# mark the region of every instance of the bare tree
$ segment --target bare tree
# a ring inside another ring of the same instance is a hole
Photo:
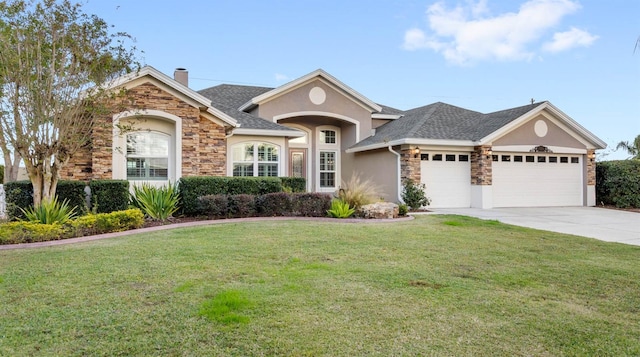
[[[39,205],[42,200],[52,198],[55,194],[60,171],[80,148],[89,143],[94,126],[98,125],[95,119],[107,109],[108,98],[114,94],[102,85],[117,77],[135,69],[135,48],[128,45],[132,38],[125,33],[111,34],[105,21],[95,15],[88,15],[83,12],[80,4],[74,4],[66,0],[42,0],[37,2],[22,0],[0,1],[0,143],[7,166],[15,167],[16,161],[22,159],[34,189],[34,205]],[[9,178],[15,179],[14,173],[9,170]],[[14,155],[13,160],[9,157],[12,151]]]

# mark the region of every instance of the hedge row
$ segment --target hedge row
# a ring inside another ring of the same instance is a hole
[[[218,194],[231,195],[246,194],[255,196],[284,191],[291,192],[304,192],[306,188],[306,182],[305,178],[271,177],[186,177],[179,180],[180,199],[182,207],[182,213],[186,215],[198,215],[198,197]],[[129,207],[129,182],[125,180],[95,180],[89,182],[91,193],[90,208],[95,213],[104,213],[125,210]],[[33,205],[33,188],[30,181],[18,181],[5,184],[8,217],[15,219],[25,218],[20,208],[25,210]],[[66,181],[62,180],[58,182],[57,195],[59,201],[68,200],[71,207],[75,206],[78,213],[86,213],[89,209],[86,203],[85,183],[81,181]]]
[[[129,183],[125,180],[97,180],[89,182],[89,186],[91,190],[91,202],[94,212],[99,213],[105,213],[124,210],[128,209],[129,201]],[[20,209],[26,209],[33,206],[33,187],[31,181],[16,181],[5,184],[4,188],[6,193],[7,211],[8,216],[13,219],[21,219],[25,216]],[[82,181],[61,180],[57,183],[56,196],[60,202],[67,200],[70,207],[76,207],[76,212],[80,214],[85,214],[89,210],[86,201],[86,183]]]
[[[610,161],[598,162],[596,165],[596,196],[597,204],[614,205],[620,208],[640,208],[640,160],[620,160],[616,161]]]
[[[198,215],[198,197],[223,194],[226,195],[236,195],[240,194],[257,195],[283,191],[282,180],[277,177],[209,177],[202,176],[198,177],[184,177],[179,180],[180,200],[182,207],[182,212],[186,215]]]
[[[236,195],[226,195],[222,194],[201,196],[197,200],[198,204],[196,214],[210,217],[211,218],[233,218],[259,216],[295,216],[318,217],[326,216],[326,212],[330,207],[332,197],[328,194],[316,193],[293,193],[277,192],[257,196],[244,194]]]

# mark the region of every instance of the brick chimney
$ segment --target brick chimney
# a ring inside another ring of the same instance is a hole
[[[178,82],[187,87],[188,87],[188,73],[187,69],[183,68],[176,68],[174,72],[174,79]]]

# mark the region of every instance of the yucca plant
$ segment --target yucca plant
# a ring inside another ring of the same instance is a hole
[[[38,222],[44,224],[51,224],[55,223],[64,224],[76,215],[76,207],[70,207],[67,199],[62,202],[58,202],[57,197],[52,198],[54,199],[47,200],[43,200],[40,205],[34,207],[30,207],[25,210],[20,208],[26,218],[25,220],[31,222]]]
[[[381,191],[379,186],[369,179],[362,181],[359,173],[354,173],[347,182],[342,181],[342,185],[338,193],[338,198],[347,203],[355,210],[359,209],[361,206],[376,202],[382,196],[380,191]]]
[[[156,187],[146,183],[138,186],[134,186],[134,191],[131,197],[132,206],[139,208],[149,218],[153,220],[164,221],[170,218],[179,208],[179,195],[177,183],[171,184],[161,187]]]
[[[348,203],[340,199],[332,200],[330,209],[326,211],[328,215],[333,218],[347,218],[351,216],[355,211],[355,209],[350,207]]]

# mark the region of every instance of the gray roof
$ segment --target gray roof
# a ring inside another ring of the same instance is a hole
[[[486,114],[458,107],[440,102],[405,111],[403,117],[392,121],[376,129],[376,134],[352,146],[355,148],[392,141],[406,139],[462,140],[476,141],[492,133],[507,124],[542,104],[543,102]]]
[[[220,85],[200,90],[199,89],[198,93],[211,100],[215,107],[215,104],[221,104],[233,108],[239,108],[244,104],[253,98],[272,90],[274,88],[238,85],[222,84]]]
[[[463,140],[476,141],[492,133],[545,102],[541,102],[486,114],[458,107],[440,102],[431,104],[405,111],[379,104],[382,109],[381,114],[402,115],[399,119],[393,120],[376,129],[376,134],[352,146],[356,148],[391,141],[406,139]],[[274,88],[239,85],[223,84],[198,91],[198,93],[211,100],[213,106],[235,119],[241,124],[241,128],[265,130],[292,130],[292,129],[242,111],[237,109],[253,98],[272,90]]]
[[[297,130],[264,119],[242,111],[239,111],[238,108],[253,98],[257,96],[273,89],[273,88],[223,84],[198,91],[198,93],[211,100],[214,107],[235,119],[240,124],[240,128],[245,129],[274,130],[282,130],[293,131]]]
[[[379,105],[382,109],[383,110],[379,113],[382,114],[401,115],[405,114],[404,113],[404,111],[391,107],[378,103],[375,104]]]

